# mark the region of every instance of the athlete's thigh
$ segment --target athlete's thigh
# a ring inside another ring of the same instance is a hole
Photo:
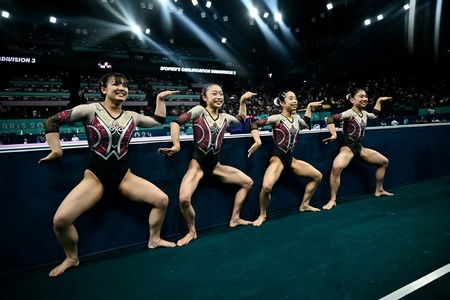
[[[263,181],[263,186],[267,186],[272,187],[276,183],[280,176],[284,168],[284,166],[279,158],[275,156],[272,156],[269,162],[269,165],[264,174]]]
[[[253,181],[250,177],[240,170],[234,167],[226,165],[222,165],[218,163],[215,168],[213,172],[213,176],[218,180],[221,182],[228,184],[235,184],[240,185],[249,184]]]
[[[119,186],[119,190],[124,196],[130,200],[140,202],[152,203],[165,197],[165,193],[159,188],[155,185],[147,180],[133,174],[129,169],[124,178]]]
[[[204,173],[197,161],[194,159],[192,159],[189,164],[188,170],[187,171],[183,177],[180,187],[180,198],[190,198],[193,194],[197,187],[201,179],[204,175]]]
[[[102,197],[104,190],[102,185],[95,175],[90,171],[86,169],[84,176],[82,180],[65,198],[57,210],[56,215],[68,221],[74,222],[80,215],[94,206]]]
[[[320,177],[321,173],[315,168],[310,164],[306,162],[301,160],[293,159],[291,167],[292,172],[296,175],[298,176],[314,178],[312,177]]]
[[[387,158],[375,150],[367,148],[362,148],[360,157],[361,159],[362,160],[370,164],[380,165],[385,163],[387,162]]]
[[[354,155],[352,151],[351,151],[349,147],[344,146],[342,147],[341,148],[339,154],[336,156],[333,162],[333,168],[339,168],[343,169],[347,167],[351,160],[353,159]]]

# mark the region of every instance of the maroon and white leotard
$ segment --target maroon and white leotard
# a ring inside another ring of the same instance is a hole
[[[128,155],[129,143],[132,137],[132,132],[137,126],[142,127],[153,127],[161,125],[164,121],[163,117],[150,117],[144,116],[132,111],[122,111],[120,115],[116,118],[112,117],[105,107],[99,103],[80,105],[72,109],[60,112],[48,118],[45,122],[46,133],[55,132],[59,132],[60,125],[65,125],[76,122],[83,122],[86,130],[86,134],[90,150],[88,169],[92,171],[99,179],[105,188],[117,188],[128,170]]]
[[[348,146],[356,156],[359,156],[362,148],[361,142],[364,137],[368,119],[373,119],[377,118],[379,111],[375,109],[370,113],[364,110],[362,111],[362,115],[352,109],[349,109],[341,113],[333,115],[328,119],[328,123],[334,123],[339,121],[343,121],[342,132],[343,130],[343,139],[342,146]]]
[[[193,128],[193,133],[195,145],[193,157],[199,164],[204,172],[210,175],[219,161],[223,138],[228,124],[237,123],[243,123],[244,121],[241,117],[232,115],[225,113],[220,113],[215,120],[208,111],[202,105],[197,105],[184,114],[180,115],[177,119],[172,122],[177,122],[180,126],[192,120]]]
[[[306,116],[302,119],[298,114],[293,114],[291,120],[281,114],[277,114],[271,116],[266,119],[257,120],[251,124],[251,130],[258,130],[258,127],[262,127],[266,125],[271,125],[274,145],[275,145],[272,156],[276,156],[280,158],[285,168],[290,168],[292,163],[293,158],[292,154],[295,148],[300,130],[306,128],[310,127],[306,124],[310,122],[310,118]]]

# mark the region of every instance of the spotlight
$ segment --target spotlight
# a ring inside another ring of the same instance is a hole
[[[227,22],[228,20],[228,16],[224,16],[223,19],[224,22]]]
[[[201,18],[206,18],[206,14],[207,13],[203,12],[199,15],[201,15]]]
[[[57,21],[57,19],[56,18],[51,16],[49,20],[51,23],[56,23]]]
[[[370,19],[367,19],[364,21],[364,25],[368,26],[368,25],[372,24],[371,23]]]
[[[206,7],[209,8],[211,7],[212,3],[209,1],[206,2]]]
[[[250,16],[254,18],[256,18],[258,15],[258,10],[254,7],[253,6],[250,10]]]
[[[5,11],[2,11],[2,12],[1,16],[5,18],[9,18],[9,12]]]
[[[268,12],[265,12],[263,15],[264,18],[268,18],[269,14]]]
[[[328,3],[330,4],[326,4],[328,5],[326,6],[328,10],[331,10],[333,7],[332,3]]]
[[[196,0],[192,0],[192,4],[195,6],[198,5],[198,1]]]
[[[381,15],[381,14],[377,16],[377,20],[379,20],[379,21],[383,19],[384,18],[383,15]]]
[[[145,31],[145,34],[149,35],[151,31],[148,27]]]
[[[408,4],[406,4],[403,6],[404,10],[409,10],[410,9],[410,5]]]
[[[221,41],[222,43],[226,43],[227,39],[226,38],[222,38]]]
[[[275,16],[275,21],[277,21],[278,22],[282,20],[282,16],[281,13],[276,13]]]
[[[141,32],[141,28],[137,25],[135,25],[132,27],[132,31],[137,34]]]

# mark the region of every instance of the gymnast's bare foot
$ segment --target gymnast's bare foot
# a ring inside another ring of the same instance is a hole
[[[261,226],[264,221],[266,220],[266,217],[263,216],[259,216],[253,223],[254,226]]]
[[[148,248],[150,249],[154,249],[159,247],[163,247],[170,248],[174,247],[177,245],[173,242],[167,241],[163,239],[159,238],[155,240],[150,240],[148,244]]]
[[[375,197],[386,196],[392,196],[395,194],[391,193],[390,193],[386,191],[382,190],[383,191],[376,191],[374,195]]]
[[[329,200],[329,201],[325,206],[324,204],[323,209],[327,210],[331,210],[333,207],[337,206],[336,201],[337,200]]]
[[[304,212],[317,212],[321,210],[319,209],[309,205],[302,205],[299,207],[299,211]]]
[[[72,259],[66,258],[63,262],[52,270],[49,274],[50,277],[55,277],[60,275],[65,272],[68,268],[75,267],[79,265],[79,259]]]
[[[232,220],[229,222],[229,226],[231,227],[235,227],[241,225],[249,225],[253,223],[253,222],[245,220],[239,218],[237,219]]]
[[[186,245],[191,241],[197,238],[197,236],[196,232],[188,232],[183,238],[177,241],[177,246],[182,246]]]

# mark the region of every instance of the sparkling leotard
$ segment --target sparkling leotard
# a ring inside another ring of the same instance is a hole
[[[258,120],[251,124],[251,130],[255,130],[266,125],[271,125],[274,145],[274,148],[272,156],[276,156],[280,158],[285,168],[290,168],[292,163],[293,158],[292,154],[295,148],[300,130],[305,128],[309,128],[307,124],[311,120],[306,115],[303,120],[298,114],[292,115],[292,121],[280,113],[276,115],[273,115],[266,119]]]
[[[342,146],[348,146],[356,156],[359,156],[362,148],[361,142],[364,138],[365,132],[367,125],[367,120],[377,118],[378,110],[374,110],[373,114],[363,110],[361,115],[352,109],[349,109],[339,114],[332,115],[328,121],[328,123],[332,123],[336,122],[343,121],[343,125],[342,127],[343,133],[343,137]]]
[[[198,162],[205,174],[211,174],[219,160],[223,139],[228,124],[237,123],[243,123],[244,121],[240,116],[233,116],[226,113],[220,113],[215,120],[206,109],[202,105],[197,105],[185,113],[179,116],[174,122],[178,123],[180,126],[190,121],[193,123],[193,132],[195,144],[193,158]]]
[[[116,118],[112,117],[105,107],[98,103],[93,104],[79,105],[72,109],[60,112],[48,118],[45,122],[46,133],[55,132],[59,132],[59,126],[68,124],[79,121],[83,122],[86,130],[86,134],[90,150],[89,162],[87,168],[93,172],[99,179],[106,189],[117,189],[128,169],[128,155],[129,143],[132,137],[132,133],[136,126],[145,127],[151,127],[158,126],[164,122],[164,118],[156,116],[154,118],[141,115],[135,112],[129,111],[122,111],[120,115]]]

